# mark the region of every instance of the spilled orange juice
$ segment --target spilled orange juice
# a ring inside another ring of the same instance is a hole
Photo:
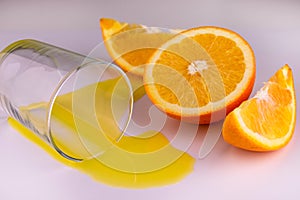
[[[24,136],[31,141],[39,146],[55,159],[63,164],[76,169],[81,172],[88,175],[95,180],[108,185],[112,186],[130,188],[140,188],[155,187],[175,183],[181,180],[193,171],[195,159],[186,153],[173,147],[165,136],[159,131],[152,130],[142,133],[137,136],[129,136],[125,135],[118,141],[110,139],[104,135],[100,137],[104,140],[96,144],[108,146],[102,154],[98,156],[83,160],[79,162],[69,160],[63,157],[58,153],[48,144],[28,129],[23,126],[14,119],[10,118],[9,123]],[[72,108],[73,100],[71,97],[73,93],[69,93],[64,95],[59,96],[55,102],[52,113],[58,120],[62,120],[69,129],[76,129],[76,122],[84,124],[83,126],[88,134],[84,134],[85,140],[93,142],[95,133],[99,135],[99,131],[80,119],[75,119]],[[33,108],[46,109],[46,103],[39,103],[21,108],[25,112]],[[88,86],[74,92],[85,94],[90,87]],[[102,130],[109,130],[110,123],[104,123],[108,125]],[[103,95],[103,92],[96,93],[96,95]],[[108,84],[103,82],[97,84]],[[59,144],[63,147],[65,144]]]

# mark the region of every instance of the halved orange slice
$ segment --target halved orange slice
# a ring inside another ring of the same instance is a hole
[[[278,149],[286,145],[290,140],[294,131],[296,119],[296,100],[294,88],[292,72],[288,65],[286,65],[279,69],[275,74],[258,92],[254,97],[244,102],[226,117],[223,127],[223,137],[225,141],[237,147],[248,150],[257,151],[269,151]]]
[[[234,32],[223,28],[213,27],[200,27],[184,31],[178,34],[169,40],[156,50],[146,66],[144,76],[144,85],[147,93],[152,102],[165,112],[171,116],[189,122],[199,124],[206,124],[223,119],[225,116],[242,102],[247,99],[252,90],[255,78],[255,61],[254,54],[250,46],[241,36]]]
[[[177,33],[179,32],[179,30],[175,30],[153,27],[148,27],[143,25],[137,24],[131,24],[117,21],[117,20],[105,18],[101,18],[100,21],[100,26],[102,30],[102,34],[105,45],[110,55],[115,63],[127,72],[129,71],[142,77],[144,70],[144,66],[155,51],[161,45]]]

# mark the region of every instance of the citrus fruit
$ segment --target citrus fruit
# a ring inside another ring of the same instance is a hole
[[[179,33],[165,43],[158,49],[153,54],[145,68],[144,79],[145,90],[152,102],[169,115],[178,119],[197,124],[206,124],[224,119],[225,116],[242,102],[248,98],[252,90],[255,78],[255,61],[254,54],[249,44],[238,34],[226,29],[217,27],[200,27],[187,30]]]
[[[154,27],[149,27],[142,25],[136,24],[132,24],[120,22],[114,19],[102,18],[100,21],[100,26],[102,30],[102,36],[107,50],[115,63],[121,67],[125,71],[129,71],[142,77],[144,71],[143,67],[156,49],[178,32],[177,30],[166,29]]]
[[[254,97],[244,102],[227,116],[223,125],[223,137],[225,141],[237,147],[248,150],[257,151],[269,151],[278,149],[286,145],[290,140],[294,131],[296,116],[296,103],[292,72],[288,65],[286,65],[279,69],[275,74],[257,93]]]

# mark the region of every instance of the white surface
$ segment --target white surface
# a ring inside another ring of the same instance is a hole
[[[257,75],[254,92],[258,90],[271,75],[284,64],[289,64],[293,70],[298,100],[300,96],[299,78],[300,66],[299,52],[300,40],[300,2],[296,0],[278,1],[224,1],[220,0],[202,1],[198,0],[184,1],[161,0],[143,1],[102,0],[98,1],[60,1],[56,0],[48,1],[34,1],[0,0],[0,49],[16,40],[27,38],[34,38],[84,54],[88,54],[101,40],[101,34],[98,21],[100,17],[110,17],[123,21],[167,28],[186,28],[204,25],[214,25],[229,28],[241,34],[251,45],[256,55]],[[94,181],[87,176],[63,165],[54,160],[39,148],[21,136],[2,120],[0,126],[0,200],[39,199],[60,200],[71,199],[75,200],[80,199],[186,199],[299,199],[300,165],[300,139],[299,104],[297,111],[298,118],[294,137],[287,147],[279,151],[271,153],[253,153],[240,150],[230,146],[220,139],[210,155],[204,159],[197,161],[194,172],[179,183],[159,188],[154,188],[142,190],[133,190],[114,188]]]

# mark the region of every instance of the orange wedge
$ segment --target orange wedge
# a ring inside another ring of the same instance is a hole
[[[225,141],[237,147],[248,150],[257,151],[267,151],[276,150],[286,145],[290,140],[294,132],[296,117],[296,103],[292,72],[288,65],[285,65],[262,87],[254,97],[244,102],[237,108],[227,116],[223,126],[223,137]]]
[[[213,27],[200,27],[184,31],[178,34],[163,44],[160,48],[155,51],[145,69],[144,78],[144,85],[147,93],[152,102],[165,112],[171,116],[189,122],[199,124],[206,124],[217,121],[222,119],[243,101],[247,99],[252,90],[255,78],[255,61],[254,54],[250,46],[241,36],[234,32],[223,28]]]
[[[155,50],[179,31],[175,30],[159,28],[155,27],[148,27],[143,25],[120,22],[114,19],[102,18],[100,21],[100,26],[102,30],[102,36],[106,47],[110,55],[115,63],[119,66],[125,71],[129,71],[142,77],[144,71],[143,67],[147,62],[152,55]]]

